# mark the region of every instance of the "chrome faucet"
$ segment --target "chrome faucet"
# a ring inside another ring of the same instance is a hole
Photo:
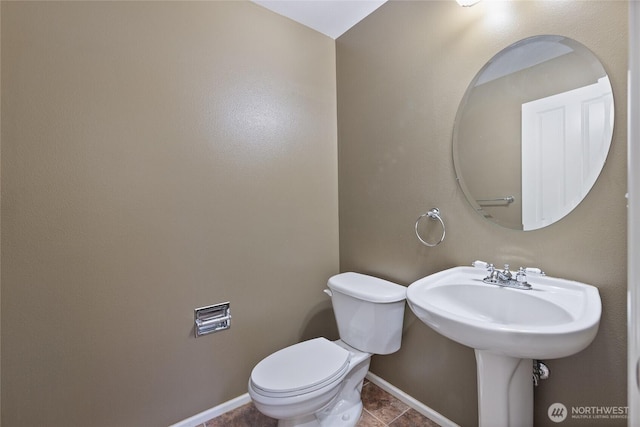
[[[509,269],[509,265],[505,264],[503,271],[496,270],[492,263],[487,266],[488,275],[483,280],[484,283],[491,284],[503,287],[506,287],[524,290],[529,290],[533,288],[527,281],[526,270],[521,266],[514,278],[513,274]]]

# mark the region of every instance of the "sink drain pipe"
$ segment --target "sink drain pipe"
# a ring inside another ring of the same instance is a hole
[[[533,374],[532,374],[534,386],[538,386],[540,380],[548,379],[550,375],[550,370],[544,362],[540,360],[533,360]]]

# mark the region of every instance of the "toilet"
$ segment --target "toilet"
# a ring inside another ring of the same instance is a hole
[[[277,419],[279,427],[352,427],[356,425],[362,411],[361,391],[364,378],[369,369],[370,359],[373,354],[391,354],[400,349],[406,293],[406,287],[377,278],[352,272],[332,276],[325,291],[331,298],[340,337],[336,342],[321,337],[305,341],[280,350],[268,356],[257,364],[251,373],[248,386],[248,392],[256,408],[265,415]]]

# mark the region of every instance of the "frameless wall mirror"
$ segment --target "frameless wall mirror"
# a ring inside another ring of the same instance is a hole
[[[453,158],[457,179],[464,194],[475,210],[489,220],[508,228],[527,231],[542,228],[559,220],[571,212],[583,199],[592,187],[604,165],[612,139],[614,116],[614,104],[611,85],[605,69],[592,52],[576,41],[562,36],[542,35],[521,40],[498,53],[480,70],[467,89],[457,113],[453,135]]]

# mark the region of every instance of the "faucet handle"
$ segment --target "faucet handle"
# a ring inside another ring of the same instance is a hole
[[[488,268],[490,264],[484,261],[478,260],[477,260],[472,263],[472,266],[477,268],[488,269]]]
[[[545,276],[547,274],[539,268],[537,268],[528,267],[524,269],[525,272],[529,274],[533,274],[541,276]]]
[[[494,283],[496,279],[497,272],[493,264],[488,264],[486,267],[488,274],[483,280],[486,283]]]

